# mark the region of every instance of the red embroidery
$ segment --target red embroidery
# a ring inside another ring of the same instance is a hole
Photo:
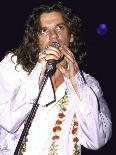
[[[67,109],[66,110],[68,103],[68,99],[67,95],[64,95],[64,96],[60,102],[59,104],[60,110],[61,111],[58,115],[58,119],[56,120],[55,125],[53,128],[53,135],[52,139],[53,141],[50,147],[48,155],[58,155],[57,148],[58,144],[57,141],[59,140],[60,136],[60,131],[62,130],[61,126],[62,124],[65,120],[65,113]],[[72,155],[80,155],[80,148],[78,148],[77,142],[79,141],[77,137],[78,123],[76,119],[76,115],[74,115],[71,127],[71,132],[73,136],[72,138],[73,144],[73,146]]]

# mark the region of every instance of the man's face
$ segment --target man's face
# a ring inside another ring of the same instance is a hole
[[[61,13],[59,12],[57,12],[53,11],[55,12],[46,13],[42,13],[40,16],[40,23],[39,21],[40,27],[41,29],[39,34],[38,36],[39,42],[39,46],[40,50],[43,50],[49,45],[53,42],[58,42],[58,43],[62,42],[64,44],[68,46],[69,44],[69,42],[73,41],[73,38],[71,34],[70,36],[69,30],[65,22]]]

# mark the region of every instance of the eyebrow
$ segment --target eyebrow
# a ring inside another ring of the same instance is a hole
[[[64,23],[55,24],[58,26],[61,25],[67,26],[66,27],[68,26]]]
[[[63,25],[67,27],[68,26],[64,23],[59,23],[54,26],[56,26]],[[44,26],[42,27],[40,28],[42,29],[50,27],[48,26]]]

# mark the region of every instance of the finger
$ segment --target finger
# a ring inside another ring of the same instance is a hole
[[[46,58],[46,54],[44,52],[40,52],[39,55],[38,62],[39,62],[44,66],[45,66],[47,62]]]
[[[69,77],[69,74],[66,68],[65,68],[59,63],[55,65],[57,66],[56,67],[64,76]]]
[[[64,45],[64,46],[60,48],[61,51],[63,55],[69,59],[69,60],[73,62],[75,59],[75,58],[72,52]]]
[[[74,66],[75,62],[74,60],[69,57],[69,58],[65,56],[64,58],[67,63],[71,66]]]
[[[56,48],[49,46],[46,50],[45,48],[46,54],[50,54],[55,55],[58,57],[59,57],[61,56],[61,52]]]
[[[78,71],[79,70],[78,63],[75,61],[71,62],[73,61],[69,61],[71,60],[66,57],[63,58],[67,61],[69,67],[68,68],[68,69],[71,74],[71,76],[75,75]]]
[[[69,66],[71,69],[74,68],[72,69],[79,68],[78,65],[77,61],[76,60],[72,62],[73,61],[69,61],[71,60],[65,57],[64,59],[66,60],[69,65]]]
[[[57,60],[60,58],[55,55],[51,54],[47,54],[45,58],[46,60],[47,61],[52,59]]]
[[[52,59],[59,60],[63,57],[63,54],[61,54],[60,50],[57,49],[53,47],[49,46],[49,48],[45,49],[45,52],[43,53],[47,53],[46,54],[45,58],[46,56],[46,60]]]

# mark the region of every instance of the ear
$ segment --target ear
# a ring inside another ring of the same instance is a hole
[[[75,35],[71,34],[70,38],[70,42],[71,44],[74,40],[74,36]]]

